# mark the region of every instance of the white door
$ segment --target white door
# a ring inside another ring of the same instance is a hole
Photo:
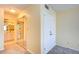
[[[0,50],[3,50],[4,48],[4,10],[2,9],[0,9]]]
[[[54,30],[55,26],[54,28],[55,24],[54,26],[55,22],[54,24],[54,19],[52,15],[46,12],[43,14],[43,53],[46,53],[55,46],[56,42],[55,41],[55,37],[54,32],[55,32]]]

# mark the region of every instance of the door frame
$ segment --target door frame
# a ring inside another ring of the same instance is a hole
[[[41,53],[44,53],[44,44],[43,46],[44,42],[43,43],[44,39],[44,32],[43,34],[44,30],[44,18],[43,17],[45,13],[46,13],[55,17],[56,14],[55,11],[49,11],[45,9],[44,8],[41,14]],[[56,45],[56,41],[55,43],[52,48]],[[54,14],[55,14],[55,15],[54,16]],[[56,19],[55,18],[55,20],[56,20]]]

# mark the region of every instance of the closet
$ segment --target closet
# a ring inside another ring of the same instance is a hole
[[[48,53],[48,51],[50,51],[56,44],[56,15],[55,17],[56,14],[54,10],[52,9],[50,9],[52,8],[47,5],[44,5],[40,8],[42,8],[41,17],[41,46],[42,50],[41,48],[41,53]]]

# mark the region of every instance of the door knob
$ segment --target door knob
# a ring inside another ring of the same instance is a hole
[[[52,33],[49,34],[52,35]]]
[[[51,30],[49,35],[53,35],[52,34]]]

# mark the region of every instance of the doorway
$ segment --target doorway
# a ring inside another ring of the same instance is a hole
[[[13,53],[11,54],[16,53],[25,53],[26,51],[26,40],[24,38],[24,23],[25,17],[23,16],[19,18],[17,17],[19,16],[21,12],[17,10],[15,11],[17,12],[12,12],[9,10],[5,10],[4,15],[4,31],[5,29],[4,34],[4,49],[5,49],[4,53]]]
[[[24,48],[25,50],[26,48],[26,40],[24,38],[24,23],[25,17],[20,18],[17,22],[17,28],[16,26],[17,30],[16,33],[17,31],[17,44]]]

